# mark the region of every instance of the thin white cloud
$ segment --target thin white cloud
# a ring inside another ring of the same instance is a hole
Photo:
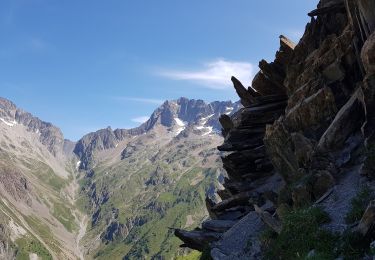
[[[115,100],[124,101],[128,101],[141,103],[152,104],[161,105],[164,101],[165,100],[149,98],[145,98],[129,97],[120,96],[118,97],[114,97]]]
[[[150,118],[146,116],[139,116],[141,117],[137,117],[130,120],[136,123],[143,123],[145,122]]]
[[[41,39],[36,37],[34,37],[30,39],[30,48],[34,50],[41,51],[39,50],[43,50],[47,47],[47,43]]]
[[[170,79],[175,80],[189,81],[209,88],[218,89],[225,89],[231,87],[232,84],[230,80],[232,75],[237,78],[245,85],[250,85],[251,81],[254,76],[254,66],[250,63],[245,62],[231,61],[223,59],[218,59],[203,64],[203,66],[201,69],[191,70],[160,70],[156,73],[159,75]]]

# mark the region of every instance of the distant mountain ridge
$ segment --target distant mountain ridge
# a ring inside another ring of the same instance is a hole
[[[240,102],[222,101],[215,101],[210,103],[200,100],[189,99],[182,97],[176,100],[166,101],[159,107],[155,110],[147,121],[136,128],[128,129],[117,129],[113,130],[109,127],[83,136],[76,144],[73,152],[80,158],[80,167],[83,169],[88,169],[89,164],[93,159],[94,152],[108,149],[115,148],[117,144],[127,138],[143,134],[159,126],[168,128],[177,135],[179,134],[189,126],[195,126],[195,130],[200,130],[202,134],[214,132],[220,132],[221,128],[219,121],[220,114],[231,114],[239,109],[241,106]]]
[[[117,129],[113,130],[109,127],[86,135],[76,142],[65,139],[62,132],[59,128],[32,115],[5,98],[0,98],[0,198],[0,225],[5,227],[4,232],[0,231],[0,243],[15,249],[3,255],[0,249],[0,258],[25,257],[35,253],[39,258],[74,259],[89,259],[104,255],[110,259],[127,258],[132,259],[147,255],[151,257],[173,257],[184,252],[178,250],[178,242],[168,228],[170,221],[179,227],[194,226],[206,216],[204,194],[209,193],[214,194],[218,178],[223,179],[223,171],[216,148],[222,141],[219,123],[220,114],[233,114],[240,108],[240,103],[214,101],[210,103],[204,101],[184,98],[166,101],[154,111],[148,120],[139,126],[131,129]]]
[[[8,126],[12,126],[16,124],[20,124],[25,126],[30,131],[39,134],[39,139],[48,149],[54,156],[65,154],[71,152],[72,142],[68,140],[64,139],[63,133],[59,128],[48,122],[43,121],[29,113],[19,108],[12,102],[4,98],[0,97],[0,121]]]

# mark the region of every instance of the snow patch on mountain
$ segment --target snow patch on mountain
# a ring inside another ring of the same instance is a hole
[[[211,127],[205,127],[206,132],[201,135],[204,136],[211,134],[213,131],[213,127],[209,126]]]
[[[9,122],[2,118],[0,118],[0,122],[1,121],[5,124],[10,127],[12,127],[18,123],[14,120],[11,122]]]
[[[174,118],[175,121],[178,126],[183,127],[185,126],[185,124],[182,120],[178,118]]]
[[[226,109],[224,113],[227,115],[228,115],[232,112],[234,108],[232,107],[226,107]]]
[[[186,123],[182,121],[182,120],[178,118],[174,118],[175,121],[178,127],[176,131],[175,132],[176,137],[178,135],[184,130],[185,130]]]

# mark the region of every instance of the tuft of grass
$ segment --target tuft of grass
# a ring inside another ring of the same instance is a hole
[[[48,251],[38,240],[25,236],[16,240],[15,242],[17,245],[16,259],[23,260],[28,260],[30,255],[28,254],[33,253],[37,254],[40,259],[45,260],[51,260],[53,259],[51,255]]]
[[[53,202],[53,210],[52,214],[59,220],[59,222],[63,224],[66,229],[70,232],[73,232],[77,227],[76,228],[75,218],[73,214],[71,209],[64,204],[62,203],[57,202]]]
[[[374,197],[371,193],[370,189],[367,187],[365,187],[361,190],[360,190],[356,197],[352,199],[351,204],[351,208],[350,210],[345,217],[345,220],[347,224],[351,224],[356,222],[360,220],[366,209],[368,205],[374,198]]]
[[[320,228],[321,225],[330,221],[328,214],[318,207],[311,207],[309,208],[294,210],[285,215],[282,221],[283,223],[283,231],[278,235],[270,231],[263,233],[261,239],[268,242],[268,245],[266,251],[266,259],[304,259],[311,250],[314,248],[321,259],[334,259],[336,255],[334,250],[338,236]]]
[[[176,260],[200,260],[201,258],[202,253],[198,251],[193,250],[193,252],[192,250],[189,254],[182,256],[178,256],[177,255]]]
[[[198,259],[203,260],[212,260],[212,258],[210,252],[211,251],[210,247],[205,247],[203,251],[200,258]]]

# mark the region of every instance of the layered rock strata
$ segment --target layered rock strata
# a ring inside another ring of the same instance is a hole
[[[331,196],[333,188],[338,189],[346,176],[348,167],[358,166],[353,174],[360,171],[365,181],[374,177],[375,167],[374,156],[368,155],[375,145],[375,105],[375,0],[321,0],[316,9],[310,12],[311,22],[307,24],[305,32],[299,43],[295,45],[284,36],[280,37],[281,46],[274,62],[268,63],[263,60],[259,63],[260,72],[255,76],[251,86],[247,89],[237,80],[233,78],[234,87],[245,107],[230,117],[222,116],[220,120],[225,141],[218,149],[223,152],[222,161],[228,175],[223,185],[225,189],[218,191],[221,201],[217,203],[207,199],[207,206],[211,220],[207,220],[202,227],[190,232],[178,230],[174,233],[189,247],[200,250],[210,247],[213,259],[256,259],[261,257],[262,251],[257,238],[261,229],[259,222],[266,224],[277,233],[281,232],[280,220],[284,209],[303,207],[312,203],[320,203]],[[246,230],[250,231],[241,235],[245,240],[252,242],[250,247],[238,241],[236,246],[229,244],[236,240],[233,230]],[[368,230],[373,223],[371,218],[364,216],[359,229],[368,235]],[[252,223],[241,221],[245,218],[252,219]],[[352,183],[352,188],[356,191],[358,183]],[[332,207],[339,204],[331,204],[330,212],[336,211]],[[228,228],[228,220],[233,227]],[[344,222],[336,225],[346,226]]]

